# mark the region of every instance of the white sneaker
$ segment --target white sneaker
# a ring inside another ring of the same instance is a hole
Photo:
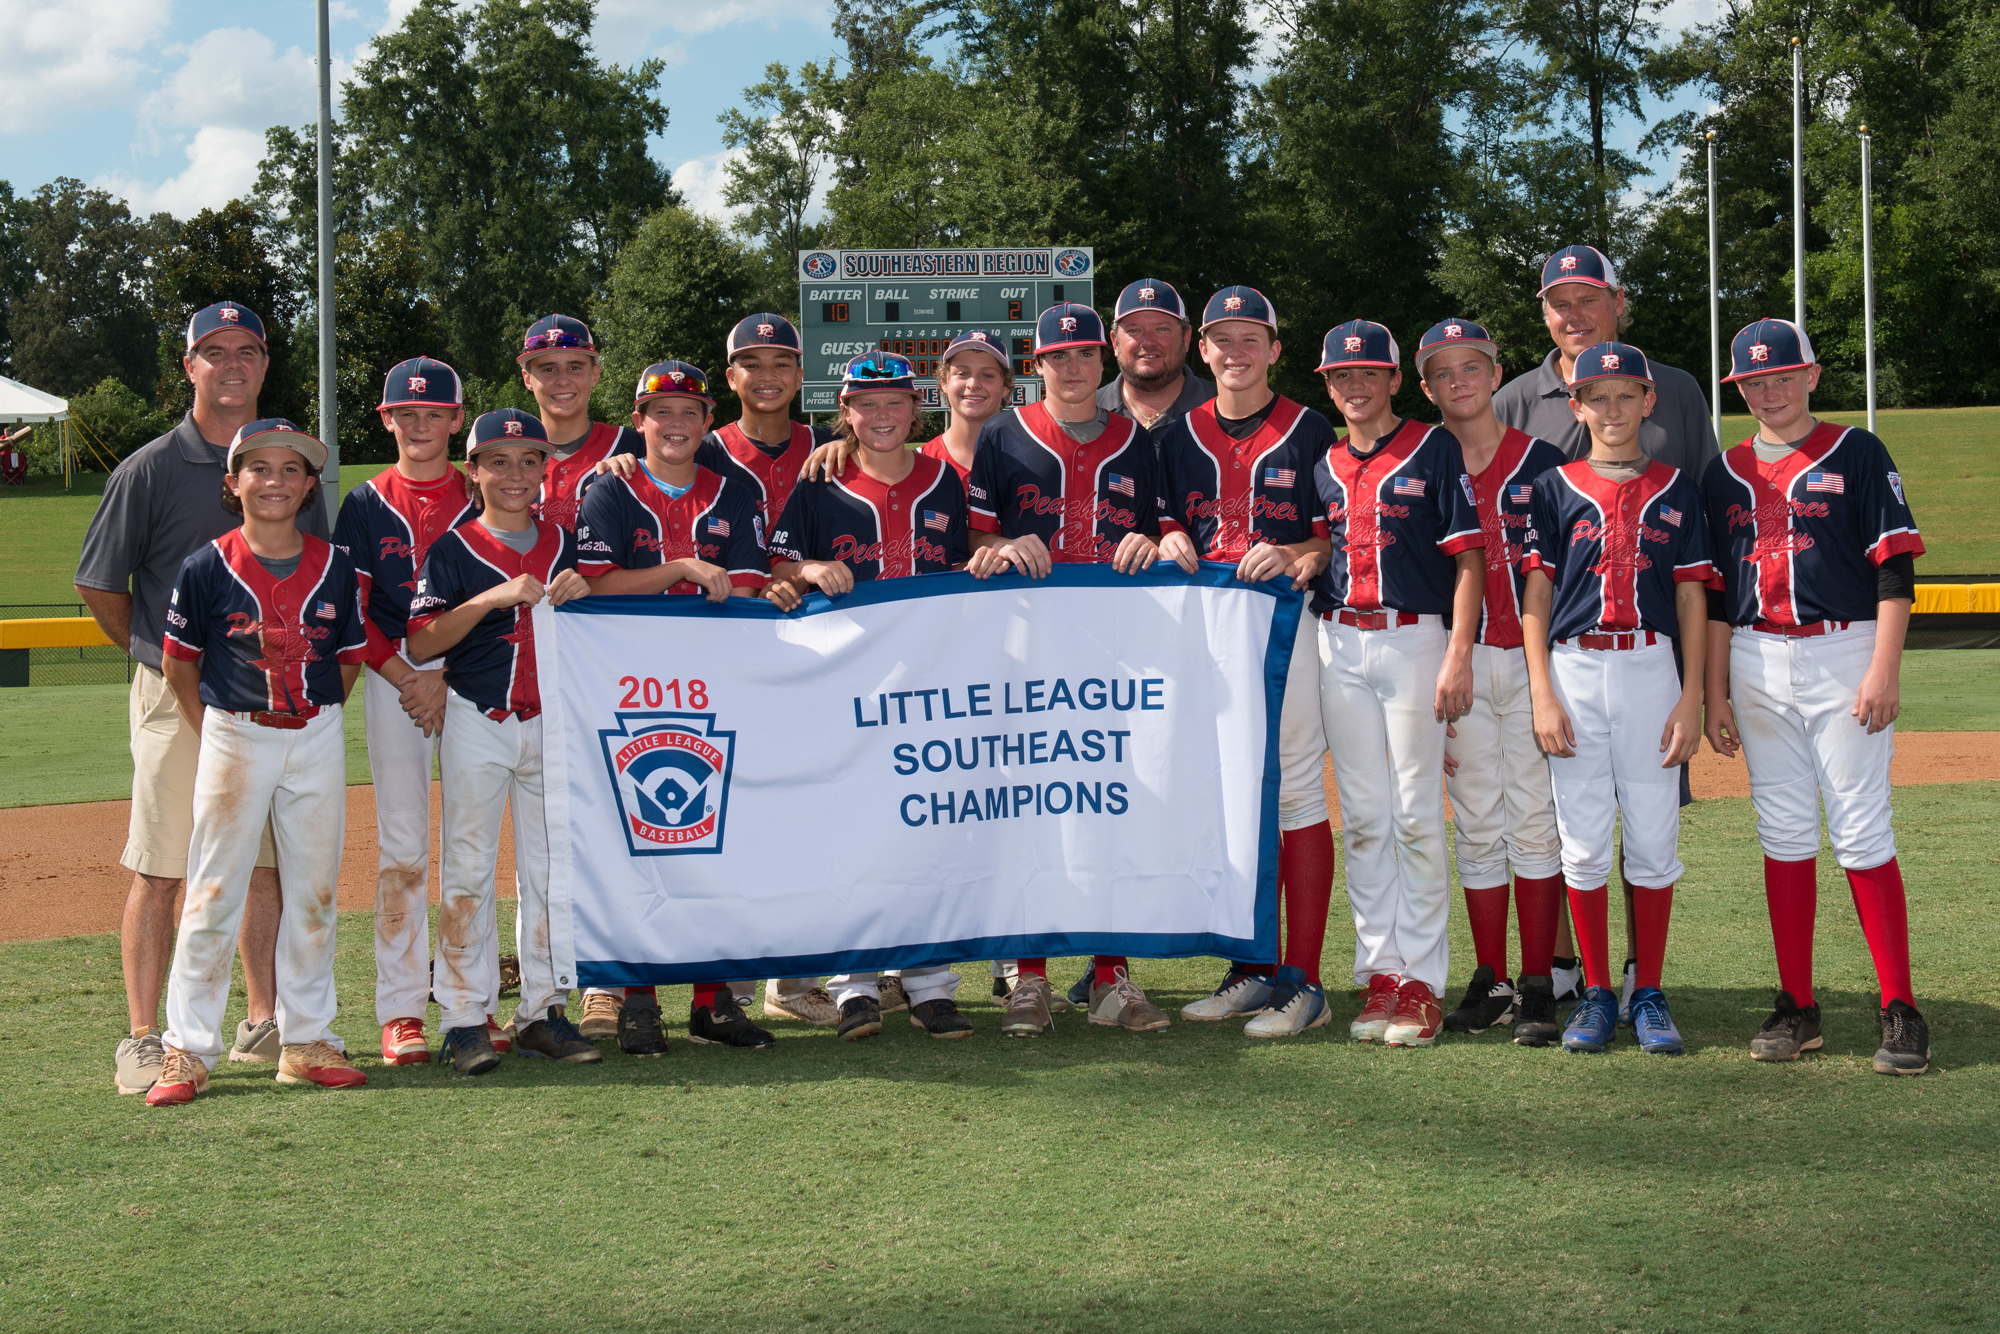
[[[1331,1015],[1322,987],[1316,984],[1300,982],[1280,985],[1269,999],[1274,1003],[1245,1024],[1245,1036],[1264,1038],[1292,1036],[1329,1023]]]
[[[1577,966],[1571,967],[1553,966],[1551,975],[1555,998],[1558,1004],[1581,1001],[1583,986],[1583,975],[1579,960]]]
[[[1211,1021],[1261,1014],[1273,992],[1272,980],[1266,976],[1232,971],[1211,995],[1184,1006],[1181,1013],[1186,1020]]]
[[[1625,966],[1618,1010],[1618,1021],[1628,1026],[1632,1026],[1632,1000],[1636,985],[1636,960],[1627,959]]]
[[[768,1017],[776,1019],[791,1019],[817,1026],[836,1026],[840,1016],[838,1007],[823,987],[814,987],[805,991],[787,994],[779,991],[779,979],[771,979],[766,985],[762,1011]]]

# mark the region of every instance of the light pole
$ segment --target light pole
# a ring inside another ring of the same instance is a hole
[[[337,441],[336,362],[335,354],[330,39],[328,0],[317,0],[319,80],[317,227],[318,252],[319,434],[329,453],[320,488],[325,501],[330,529],[338,497],[339,452]]]
[[[1860,132],[1862,198],[1862,244],[1866,397],[1868,430],[1875,434],[1877,401],[1872,263],[1872,138],[1866,125],[1861,125]]]
[[[1795,322],[1802,331],[1805,327],[1805,211],[1802,154],[1802,40],[1795,36],[1792,40],[1793,74],[1793,138],[1794,156],[1793,169]]]
[[[1711,129],[1707,134],[1709,279],[1709,294],[1711,369],[1711,401],[1713,425],[1717,441],[1721,441],[1722,421],[1719,304],[1719,273],[1714,143],[1715,133]]]

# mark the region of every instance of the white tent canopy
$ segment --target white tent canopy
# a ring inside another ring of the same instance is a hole
[[[66,400],[0,375],[0,423],[65,421],[69,415],[69,406]]]

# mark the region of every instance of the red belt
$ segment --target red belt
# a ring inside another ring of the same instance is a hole
[[[1397,611],[1359,612],[1340,610],[1341,611],[1321,613],[1323,620],[1336,620],[1341,624],[1365,631],[1377,631],[1390,628],[1399,628],[1421,624],[1420,615]]]
[[[1851,622],[1821,621],[1797,625],[1783,625],[1761,620],[1750,627],[1759,632],[1789,637],[1816,637],[1850,628]]]
[[[523,723],[539,715],[542,710],[538,707],[529,706],[518,710],[502,709],[490,709],[482,711],[488,718],[496,722],[506,722],[509,718],[518,716]]]
[[[1656,645],[1660,637],[1651,631],[1604,634],[1586,634],[1556,642],[1561,644],[1596,651],[1620,651]]]
[[[310,720],[319,714],[320,706],[310,706],[298,713],[285,713],[265,711],[229,711],[240,717],[262,727],[284,730],[297,730],[305,728]]]

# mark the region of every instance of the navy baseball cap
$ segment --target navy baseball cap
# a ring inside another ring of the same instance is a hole
[[[1572,395],[1577,387],[1589,382],[1606,379],[1628,379],[1643,382],[1650,388],[1655,384],[1646,356],[1640,349],[1628,344],[1614,341],[1594,345],[1578,356],[1575,363],[1575,373],[1570,383]]]
[[[1244,320],[1266,325],[1276,332],[1277,322],[1274,309],[1266,297],[1255,289],[1247,286],[1230,286],[1217,291],[1208,301],[1204,309],[1200,328],[1205,332],[1210,325],[1227,320]]]
[[[691,364],[676,360],[668,360],[649,366],[640,377],[635,390],[634,409],[654,398],[675,395],[692,397],[712,408],[714,404],[705,373]]]
[[[1614,266],[1603,253],[1588,245],[1572,245],[1555,252],[1544,262],[1539,297],[1556,285],[1575,282],[1615,290],[1619,284]]]
[[[1370,321],[1357,319],[1335,327],[1324,336],[1322,362],[1315,370],[1322,372],[1342,368],[1376,368],[1395,369],[1400,367],[1400,348],[1390,331],[1383,325]]]
[[[1483,353],[1497,362],[1497,346],[1488,331],[1476,322],[1457,318],[1451,318],[1434,325],[1422,335],[1415,353],[1415,363],[1420,376],[1427,357],[1453,347],[1470,347]]]
[[[968,330],[961,333],[951,341],[939,359],[940,375],[944,364],[954,355],[965,350],[978,350],[991,355],[1011,372],[1012,366],[1005,339],[997,334],[982,330]]]
[[[1186,322],[1187,316],[1185,307],[1176,289],[1164,280],[1152,278],[1143,278],[1127,285],[1119,294],[1114,311],[1113,323],[1132,313],[1145,310],[1155,310]]]
[[[422,404],[426,405],[461,407],[463,403],[462,383],[456,372],[443,362],[427,357],[418,357],[403,361],[391,369],[386,376],[380,408]]]
[[[597,352],[590,330],[582,321],[562,314],[552,314],[532,324],[524,337],[522,351],[517,357],[517,362],[525,361],[532,356],[549,351],[576,350],[595,356]]]
[[[186,351],[191,354],[201,341],[216,333],[234,330],[248,332],[262,344],[267,342],[263,322],[253,311],[232,301],[222,300],[195,312],[188,322],[185,338]]]
[[[1736,335],[1731,344],[1732,373],[1724,377],[1724,383],[1780,371],[1799,369],[1816,363],[1816,356],[1809,338],[1801,327],[1791,321],[1767,317],[1747,326]]]
[[[917,395],[915,366],[909,359],[897,354],[874,351],[853,357],[846,367],[839,397],[842,401],[855,395],[878,391],[900,391]]]
[[[783,315],[764,312],[749,315],[735,325],[729,333],[726,343],[725,360],[732,359],[739,352],[756,347],[765,346],[802,353],[802,340],[796,327]]]
[[[483,449],[505,445],[533,443],[539,445],[545,454],[549,452],[549,442],[546,430],[538,417],[516,408],[501,408],[481,415],[474,422],[468,442],[466,457],[470,459]]]
[[[1086,346],[1102,346],[1106,344],[1105,332],[1101,318],[1093,308],[1075,303],[1060,303],[1043,312],[1037,322],[1034,344],[1034,356],[1048,352]]]
[[[268,447],[283,447],[295,451],[316,470],[324,468],[328,455],[327,447],[315,438],[303,432],[289,420],[272,418],[253,421],[240,428],[231,441],[228,452],[226,470],[234,473],[238,457],[251,450]]]

